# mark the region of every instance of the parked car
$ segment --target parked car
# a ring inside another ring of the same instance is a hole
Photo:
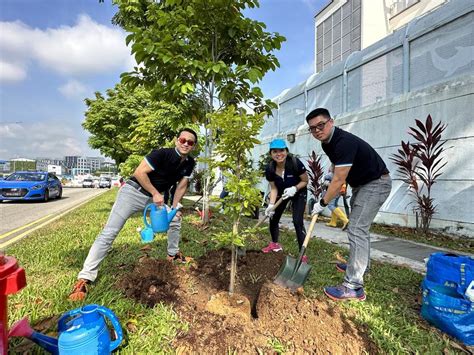
[[[93,188],[94,186],[94,184],[93,179],[89,178],[87,178],[83,180],[82,185],[83,188]]]
[[[99,188],[111,188],[112,184],[111,185],[111,180],[110,178],[102,177],[99,181]]]
[[[62,198],[62,185],[59,179],[54,174],[42,171],[18,171],[7,176],[4,180],[0,180],[0,203],[4,200],[42,200],[46,202],[51,198]]]

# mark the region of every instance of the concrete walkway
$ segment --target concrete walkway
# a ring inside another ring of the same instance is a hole
[[[371,233],[371,258],[378,261],[387,262],[398,265],[409,267],[415,271],[422,273],[426,273],[426,262],[431,254],[435,252],[447,252],[459,254],[459,252],[398,238],[385,236],[378,234]],[[313,234],[316,237],[345,248],[349,249],[349,245],[347,233],[339,228],[328,227],[322,222],[316,224]],[[291,217],[283,215],[279,226],[284,226],[293,231],[294,229]],[[307,229],[310,222],[305,219],[305,225]]]
[[[459,252],[437,247],[393,237],[389,237],[377,234],[371,233],[371,258],[375,260],[408,267],[420,273],[426,273],[426,261],[433,252],[449,252],[459,254]],[[338,228],[327,227],[323,222],[316,224],[313,233],[315,237],[319,238],[342,247],[349,248],[347,233]],[[285,215],[281,217],[280,226],[294,231],[294,229],[291,217]],[[185,196],[184,198],[195,201],[200,197],[197,196]],[[310,222],[305,219],[305,225],[307,229]],[[263,218],[262,212],[260,218]]]

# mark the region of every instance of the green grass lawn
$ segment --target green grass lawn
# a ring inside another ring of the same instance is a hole
[[[26,316],[34,324],[48,317],[55,316],[82,305],[68,301],[67,297],[93,241],[105,223],[115,198],[117,189],[104,194],[43,228],[6,250],[6,254],[14,256],[26,271],[28,286],[9,298],[9,323]],[[450,338],[427,325],[419,316],[419,287],[422,276],[408,269],[374,261],[366,281],[367,302],[340,303],[340,307],[359,324],[367,328],[371,337],[383,353],[408,353],[433,354],[458,352],[456,345]],[[97,303],[110,308],[118,315],[129,340],[119,348],[119,353],[129,354],[142,353],[174,353],[169,343],[178,333],[187,331],[188,325],[181,321],[170,306],[160,304],[151,309],[127,298],[115,288],[116,282],[126,273],[130,272],[139,257],[144,254],[139,250],[142,246],[136,228],[142,225],[142,217],[138,214],[129,220],[115,242],[112,250],[102,264],[98,280],[84,303]],[[305,286],[305,293],[310,297],[323,297],[322,286],[337,284],[342,281],[343,274],[336,272],[334,265],[335,254],[348,255],[346,250],[314,238],[310,243],[308,254],[313,270]],[[216,220],[206,232],[201,232],[189,222],[198,217],[194,214],[185,216],[182,231],[181,251],[195,258],[216,247],[210,241],[214,231],[232,226],[222,220]],[[296,243],[293,233],[282,232],[282,242],[286,251],[296,255]],[[152,257],[164,258],[166,254],[166,240],[162,238],[153,243]],[[250,249],[262,248],[268,242],[269,236],[267,232],[248,244]],[[19,339],[10,342],[13,347],[19,345]],[[41,352],[40,347],[34,347],[33,352]],[[256,220],[248,220],[248,225]]]

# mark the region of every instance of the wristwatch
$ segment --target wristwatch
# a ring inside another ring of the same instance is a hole
[[[328,204],[324,202],[324,200],[322,197],[320,200],[320,202],[319,202],[322,207],[326,207]]]

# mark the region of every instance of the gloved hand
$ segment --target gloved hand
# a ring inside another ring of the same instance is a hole
[[[282,196],[283,200],[285,200],[292,197],[296,194],[297,190],[296,186],[291,186],[293,187],[286,188],[283,193]]]
[[[324,208],[328,205],[324,203],[323,199],[320,199],[314,206],[311,213],[312,217],[315,215],[319,215],[324,209]]]
[[[274,205],[275,204],[269,204],[265,211],[265,216],[266,216],[270,218],[272,218],[275,213],[274,209],[273,211]]]

